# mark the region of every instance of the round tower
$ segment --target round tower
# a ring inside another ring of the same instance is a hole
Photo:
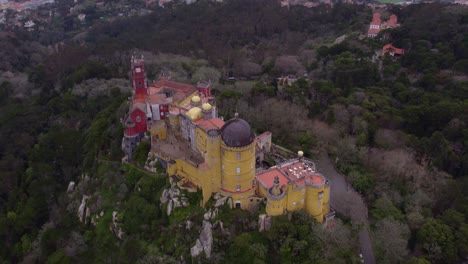
[[[306,197],[305,208],[307,212],[319,222],[323,222],[323,214],[324,216],[323,207],[325,195],[324,188],[328,184],[324,177],[318,174],[315,175],[307,176],[305,180],[306,192]]]
[[[212,117],[212,108],[211,104],[207,103],[204,103],[202,106],[202,113],[203,119],[211,119]]]
[[[197,107],[201,106],[201,98],[198,96],[196,95],[192,97],[191,100],[191,105],[195,107],[196,105]]]
[[[219,131],[215,129],[207,131],[206,157],[206,161],[210,169],[210,176],[211,186],[212,192],[218,192],[220,188],[221,184],[221,161],[220,157],[221,143],[221,135]]]
[[[284,203],[285,191],[279,187],[279,183],[280,183],[278,175],[277,177],[276,175],[273,182],[273,186],[269,188],[267,192],[267,196],[266,213],[271,216],[275,216],[283,214],[284,208]]]
[[[221,190],[224,195],[233,197],[233,202],[236,207],[240,207],[244,209],[248,209],[247,199],[254,195],[255,187],[255,136],[249,124],[244,120],[240,118],[239,119],[237,113],[234,119],[227,121],[221,129],[221,165],[222,169],[221,184]]]

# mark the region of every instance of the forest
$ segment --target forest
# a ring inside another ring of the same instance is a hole
[[[252,212],[221,207],[216,218],[211,256],[192,257],[190,250],[201,231],[205,210],[213,207],[213,201],[205,209],[198,206],[200,195],[185,193],[191,206],[176,209],[170,216],[160,201],[161,193],[171,185],[161,167],[154,173],[142,171],[148,145],[139,147],[135,164],[121,164],[123,126],[120,120],[128,110],[130,57],[135,53],[144,54],[149,81],[157,79],[161,72],[169,72],[174,80],[191,83],[210,78],[221,115],[229,119],[236,111],[251,124],[256,134],[271,130],[274,143],[292,150],[303,150],[308,158],[318,160],[328,156],[348,182],[363,198],[368,208],[373,250],[377,263],[462,263],[468,256],[468,7],[435,3],[388,7],[379,11],[384,16],[397,14],[400,27],[382,31],[376,39],[362,38],[372,17],[372,11],[368,6],[339,3],[312,7],[292,6],[288,9],[270,1],[229,0],[222,3],[205,0],[188,5],[175,2],[163,8],[156,6],[151,14],[103,22],[97,17],[87,29],[65,16],[72,1],[60,1],[57,5],[59,18],[42,31],[27,32],[21,29],[0,32],[0,208],[0,263],[34,262],[61,263],[324,263],[359,263],[358,227],[349,215],[338,214],[335,228],[325,229],[302,211],[273,218],[270,231],[259,232],[257,220],[264,207]],[[375,54],[387,43],[406,50],[402,58]],[[84,195],[88,197],[91,219],[81,223],[77,212]],[[120,238],[112,228],[114,210],[124,235]],[[293,75],[297,80],[289,85],[277,78]],[[77,183],[74,191],[67,191],[70,181]],[[55,30],[61,33],[50,37]]]

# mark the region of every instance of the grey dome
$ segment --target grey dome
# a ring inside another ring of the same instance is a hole
[[[236,117],[226,122],[221,129],[221,136],[223,141],[227,146],[232,147],[243,147],[251,144],[255,140],[255,136],[249,124],[245,120]]]

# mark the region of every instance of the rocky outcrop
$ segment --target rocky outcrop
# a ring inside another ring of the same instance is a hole
[[[71,181],[68,186],[67,189],[67,193],[70,193],[74,191],[75,189],[76,184],[75,183],[74,181]]]
[[[212,229],[212,225],[211,223],[207,221],[203,221],[202,230],[199,237],[196,241],[195,245],[191,248],[191,253],[192,257],[196,257],[200,255],[202,251],[204,252],[207,258],[210,258],[211,256],[212,247],[213,243]]]
[[[191,248],[190,252],[192,257],[196,257],[200,255],[203,250],[203,246],[200,241],[201,240],[197,239],[195,245]]]
[[[204,215],[204,219],[207,220],[211,220],[215,218],[217,216],[218,212],[218,208],[216,208],[212,211],[210,208]]]
[[[171,215],[172,212],[175,208],[180,207],[187,207],[189,204],[188,200],[180,191],[175,183],[172,183],[170,188],[168,189],[164,189],[163,193],[161,195],[160,200],[161,206],[165,204],[167,204],[167,206],[166,211],[167,215]]]
[[[87,206],[88,195],[83,195],[81,203],[78,209],[78,213],[79,220],[81,223],[85,223],[86,219],[90,216],[90,210]]]
[[[215,203],[215,208],[220,207],[226,204],[232,209],[233,205],[232,204],[232,198],[230,197],[222,197],[220,193],[216,193],[213,197],[216,202]]]
[[[117,211],[113,211],[112,216],[112,223],[110,227],[110,229],[118,238],[122,240],[124,235],[124,233],[121,228],[120,225],[120,223],[118,217],[118,213]]]
[[[259,228],[259,232],[269,231],[271,227],[272,223],[271,222],[271,217],[265,214],[262,214],[260,215],[259,216],[258,224]]]

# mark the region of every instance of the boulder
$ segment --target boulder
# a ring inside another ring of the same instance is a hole
[[[259,228],[259,232],[268,231],[271,227],[271,217],[265,214],[261,214],[260,216],[259,214],[259,219],[258,224]]]
[[[167,215],[170,216],[173,208],[173,204],[172,200],[169,200],[168,204],[167,205]]]
[[[79,207],[78,212],[79,221],[83,223],[85,222],[87,216],[89,216],[89,211],[90,211],[86,204],[89,196],[83,195],[81,203]]]
[[[203,221],[202,231],[201,231],[199,240],[203,246],[203,249],[208,259],[209,257],[210,259],[212,247],[213,242],[212,231],[212,225],[211,223],[207,221]]]
[[[190,230],[193,225],[193,224],[194,223],[189,220],[187,220],[186,225],[186,230]]]
[[[191,256],[194,257],[195,257],[199,256],[202,251],[203,251],[203,247],[199,239],[197,239],[195,245],[191,248],[190,253],[191,251]]]
[[[74,181],[71,181],[68,186],[67,191],[67,193],[70,193],[74,191],[75,187],[75,185],[76,185]]]
[[[225,204],[228,198],[229,197],[223,197],[216,200],[216,202],[215,207],[219,207]]]

